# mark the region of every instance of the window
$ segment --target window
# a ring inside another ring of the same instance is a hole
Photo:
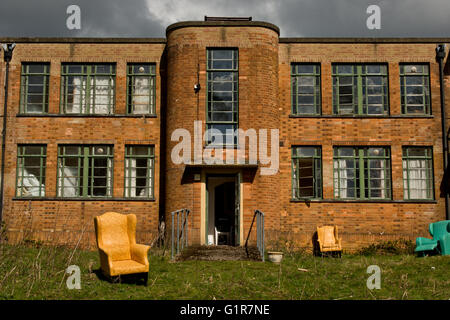
[[[233,134],[238,127],[238,49],[207,49],[207,119],[206,124],[208,130],[215,129],[222,134],[223,139],[223,143],[230,142],[235,145],[237,144],[237,135]],[[221,144],[221,141],[216,141],[211,134],[208,138],[208,143],[216,143]]]
[[[156,67],[154,64],[129,64],[127,70],[127,110],[128,114],[155,114],[155,89]]]
[[[115,98],[115,64],[62,64],[62,71],[61,100],[61,112],[67,114],[111,114],[114,112]]]
[[[378,147],[334,147],[334,192],[335,198],[346,199],[391,199],[391,194],[390,152],[390,148]]]
[[[417,64],[412,65],[406,64],[400,64],[401,105],[403,114],[422,115],[426,115],[431,114],[430,101],[429,65]]]
[[[154,198],[154,148],[151,146],[126,146],[125,163],[125,197],[135,197]]]
[[[28,114],[40,114],[48,112],[49,80],[49,74],[50,64],[46,63],[22,63],[21,84],[20,113]]]
[[[321,165],[321,147],[292,147],[292,193],[294,199],[307,198],[322,198]]]
[[[66,145],[58,147],[58,167],[57,190],[57,195],[61,197],[108,197],[112,196],[113,151],[113,147],[106,145],[85,146],[81,145]]]
[[[403,171],[404,193],[404,199],[427,199],[434,200],[433,183],[432,149],[427,147],[403,147]]]
[[[17,172],[16,196],[21,197],[41,197],[45,196],[46,153],[46,145],[18,145]]]
[[[388,115],[388,88],[387,65],[379,64],[359,64],[355,65],[349,64],[335,64],[332,66],[333,78],[333,113],[341,115]]]
[[[316,115],[320,114],[321,101],[320,66],[319,64],[291,64],[291,83],[292,105],[292,115],[304,115],[308,114],[312,115]]]

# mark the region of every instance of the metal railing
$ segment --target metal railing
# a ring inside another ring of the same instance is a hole
[[[255,210],[255,211],[249,231],[247,237],[245,244],[245,248],[248,257],[248,242],[253,226],[256,217],[257,233],[257,248],[260,254],[261,258],[263,262],[265,261],[264,254],[265,250],[264,241],[265,234],[264,233],[264,214],[263,212],[259,210]]]
[[[184,248],[188,246],[188,219],[190,211],[189,209],[181,209],[170,213],[172,216],[172,221],[171,230],[172,234],[171,241],[171,259],[174,260],[175,246],[176,241],[176,254],[179,254]],[[176,238],[175,235],[175,223],[176,225]]]

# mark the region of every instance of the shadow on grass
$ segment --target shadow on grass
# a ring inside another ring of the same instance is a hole
[[[105,275],[100,268],[99,269],[93,270],[93,272],[97,277],[100,281],[108,282],[112,284],[136,284],[136,285],[140,284],[146,286],[147,286],[148,274],[149,273],[142,273],[132,274],[122,275],[111,277]]]

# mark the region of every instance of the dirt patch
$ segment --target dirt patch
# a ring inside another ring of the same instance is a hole
[[[240,247],[226,246],[220,245],[218,246],[201,246],[189,247],[185,249],[182,253],[175,257],[175,261],[197,260],[210,261],[236,261],[243,260],[260,261],[261,257],[256,247],[248,247],[248,256],[245,247]]]

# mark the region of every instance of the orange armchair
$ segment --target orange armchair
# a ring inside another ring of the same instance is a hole
[[[101,268],[104,274],[109,278],[122,275],[139,273],[143,275],[146,286],[148,279],[149,264],[147,254],[150,247],[142,244],[136,244],[135,233],[136,235],[136,216],[132,214],[125,215],[113,212],[108,212],[100,216],[94,217],[94,222],[97,244],[99,252]]]
[[[322,227],[317,227],[317,231],[318,241],[320,248],[320,252],[338,252],[341,256],[342,249],[341,240],[338,236],[338,226],[324,226]]]

